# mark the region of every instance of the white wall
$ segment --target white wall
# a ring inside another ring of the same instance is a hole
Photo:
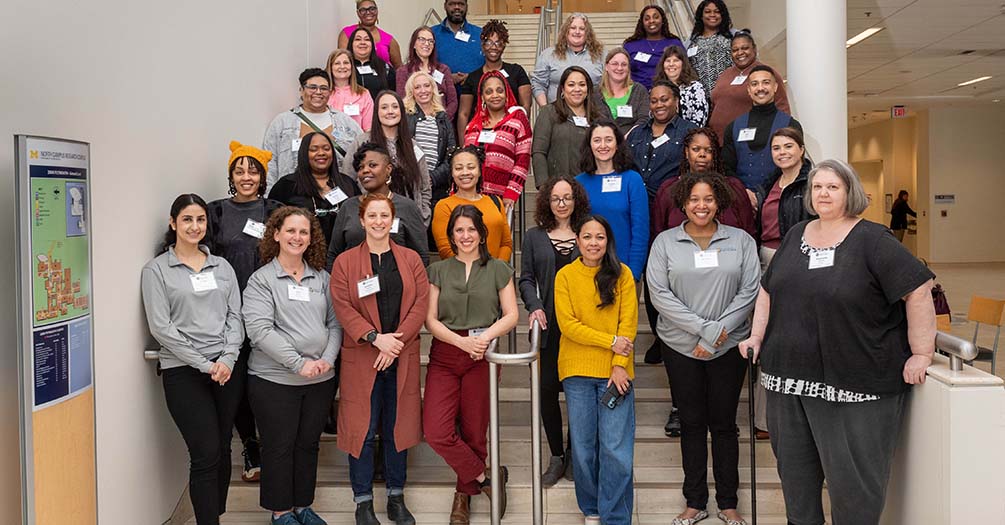
[[[6,2],[0,20],[0,138],[0,244],[8,249],[0,250],[0,297],[14,296],[14,222],[12,134],[27,133],[78,139],[91,142],[93,180],[95,359],[99,518],[101,523],[121,523],[122,515],[139,518],[133,523],[158,524],[168,518],[185,485],[188,458],[179,435],[166,410],[161,387],[152,364],[141,359],[148,338],[141,309],[138,274],[165,230],[169,203],[181,192],[198,192],[208,200],[224,196],[229,140],[259,144],[270,119],[296,103],[297,74],[307,65],[321,65],[336,41],[333,27],[343,25],[334,2],[319,0],[284,1],[242,0],[151,2],[101,0],[79,3],[51,0]],[[16,522],[18,472],[15,334],[13,300],[0,301],[0,340],[7,344],[0,356],[0,421],[0,505],[8,523]]]

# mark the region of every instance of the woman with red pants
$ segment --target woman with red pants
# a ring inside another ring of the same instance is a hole
[[[490,480],[485,476],[486,436],[489,420],[488,365],[484,357],[491,341],[506,334],[516,326],[518,314],[512,268],[505,262],[491,257],[485,244],[488,232],[480,211],[472,205],[461,205],[452,211],[447,227],[450,245],[456,256],[431,264],[428,269],[430,288],[426,326],[434,337],[427,368],[423,422],[427,442],[457,474],[456,491],[449,521],[450,525],[468,525],[470,517],[470,496],[482,493],[491,496]],[[506,504],[505,487],[507,472],[502,468],[500,508],[504,515]]]

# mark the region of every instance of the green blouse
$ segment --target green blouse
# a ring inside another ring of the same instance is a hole
[[[439,288],[438,309],[438,319],[451,330],[463,330],[488,327],[501,317],[501,308],[497,292],[504,288],[513,277],[513,269],[504,261],[492,258],[482,267],[477,261],[472,264],[470,275],[465,283],[465,264],[454,257],[438,261],[428,266],[429,282]]]

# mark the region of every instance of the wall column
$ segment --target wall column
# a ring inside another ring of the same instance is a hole
[[[847,100],[847,65],[845,44],[847,37],[847,15],[846,0],[828,0],[824,2],[808,2],[804,0],[786,0],[787,34],[786,40],[788,93],[793,112],[804,128],[808,151],[816,161],[828,158],[847,160],[848,149]]]

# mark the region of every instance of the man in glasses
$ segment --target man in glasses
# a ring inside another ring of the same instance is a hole
[[[493,19],[488,21],[480,31],[481,50],[485,58],[483,66],[470,72],[461,86],[461,94],[458,106],[457,129],[458,137],[463,137],[467,125],[471,118],[479,84],[484,73],[488,71],[501,70],[518,102],[527,112],[528,117],[532,100],[530,79],[522,66],[503,62],[502,56],[509,40],[509,33],[504,21]]]

